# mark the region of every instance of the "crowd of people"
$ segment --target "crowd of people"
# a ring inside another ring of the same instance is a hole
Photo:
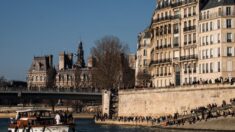
[[[217,78],[213,80],[212,79],[204,80],[201,79],[196,81],[192,81],[191,83],[185,83],[182,85],[199,85],[214,84],[229,84],[233,85],[235,81],[235,79],[233,78],[226,78],[220,77],[218,78]]]
[[[99,113],[93,118],[98,121],[114,120],[112,121],[125,122],[141,123],[145,122],[150,123],[153,125],[170,126],[177,125],[175,126],[183,125],[187,123],[189,124],[193,124],[199,121],[206,121],[213,118],[224,117],[230,116],[235,117],[235,111],[232,106],[234,106],[235,104],[235,99],[231,99],[229,104],[224,101],[223,100],[222,105],[218,106],[216,103],[208,104],[207,106],[203,106],[190,110],[187,114],[183,113],[185,114],[174,113],[173,115],[169,115],[158,117],[145,116],[147,117],[139,116],[132,117],[134,116],[126,117],[110,117],[106,114],[102,115],[103,114]]]

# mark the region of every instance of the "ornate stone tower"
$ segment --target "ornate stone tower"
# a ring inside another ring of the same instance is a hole
[[[82,42],[80,42],[79,45],[77,52],[77,66],[83,68],[85,67],[84,54],[84,52]]]

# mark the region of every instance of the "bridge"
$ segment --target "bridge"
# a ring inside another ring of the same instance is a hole
[[[19,88],[0,88],[0,99],[21,99],[25,100],[36,99],[56,99],[75,100],[79,100],[85,102],[92,102],[101,103],[102,101],[102,93],[100,90],[76,89],[62,89],[56,88],[58,89],[53,88],[35,89]]]

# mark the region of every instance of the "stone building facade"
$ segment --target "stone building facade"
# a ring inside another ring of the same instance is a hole
[[[53,56],[51,55],[48,55],[44,56],[38,56],[33,58],[33,61],[30,68],[28,72],[27,79],[27,84],[28,88],[39,88],[52,87],[54,84],[54,77],[56,73],[55,68],[53,66]]]
[[[235,3],[233,0],[157,0],[157,5],[152,18],[151,24],[144,32],[140,33],[137,54],[136,74],[137,73],[142,70],[151,74],[151,82],[153,87],[164,87],[172,85],[180,85],[191,84],[197,82],[209,82],[213,83],[217,78],[230,79],[235,77],[235,66],[234,68],[235,61],[234,57],[235,57]]]
[[[54,68],[53,64],[52,55],[47,56],[35,57],[34,58],[31,66],[28,72],[27,79],[28,88],[55,88],[53,87],[60,88],[94,88],[94,85],[92,81],[92,73],[95,68],[95,60],[93,57],[89,57],[87,66],[85,65],[84,56],[83,44],[80,41],[76,54],[70,53],[61,52],[59,55],[59,63],[57,68]],[[74,55],[76,55],[77,61],[73,64]]]
[[[67,53],[63,52],[59,54],[59,68],[56,75],[56,87],[59,88],[91,88],[93,87],[92,80],[92,71],[94,68],[94,64],[91,58],[93,57],[89,57],[87,66],[85,65],[84,56],[83,44],[84,43],[80,42],[76,54],[77,60],[74,64],[73,61],[73,54],[71,53]]]

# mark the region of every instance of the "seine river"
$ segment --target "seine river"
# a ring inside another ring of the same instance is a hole
[[[190,131],[186,131],[178,130],[179,131],[171,130],[161,130],[156,128],[146,127],[141,127],[125,126],[107,125],[98,125],[94,124],[93,120],[89,119],[78,119],[74,122],[76,122],[76,132],[188,132]],[[9,124],[9,119],[0,119],[0,132],[7,132],[8,122]],[[190,132],[192,132],[191,130]]]

